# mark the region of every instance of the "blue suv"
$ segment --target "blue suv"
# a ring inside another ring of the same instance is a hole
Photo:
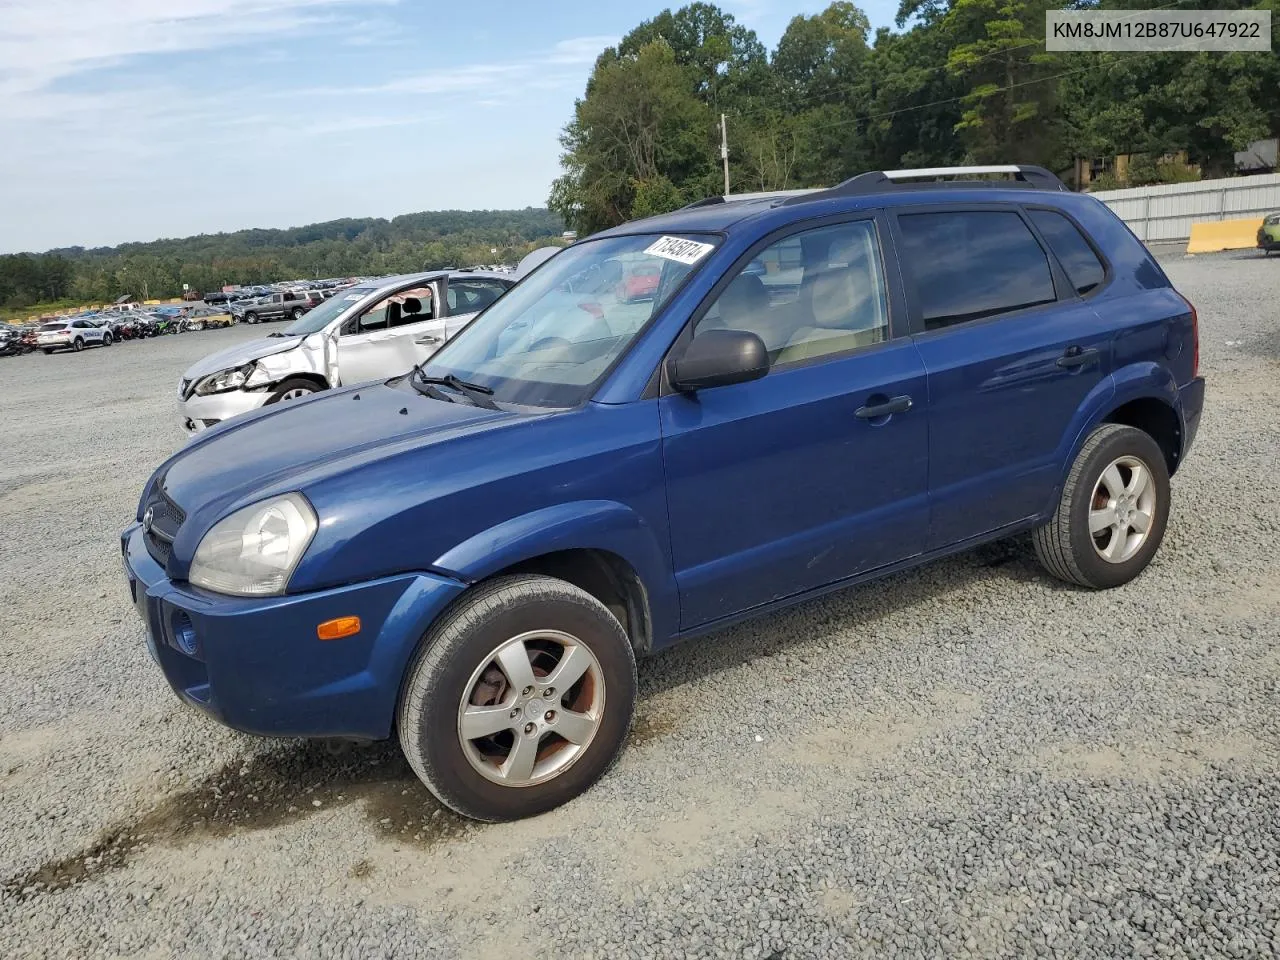
[[[1188,453],[1202,413],[1196,313],[1126,226],[1096,199],[1072,193],[1042,168],[1019,166],[866,173],[829,190],[711,199],[670,214],[609,229],[558,252],[412,372],[235,417],[201,435],[154,471],[122,543],[130,589],[160,668],[182,700],[232,727],[261,735],[398,739],[413,769],[443,803],[472,818],[503,821],[546,811],[584,791],[617,759],[633,719],[637,657],[726,624],[1026,530],[1049,573],[1085,588],[1113,588],[1139,575],[1160,545],[1170,509],[1170,478]],[[656,277],[639,292],[627,277]]]

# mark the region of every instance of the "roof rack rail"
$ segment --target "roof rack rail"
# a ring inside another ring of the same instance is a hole
[[[798,188],[793,189],[765,190],[723,195],[714,195],[695,201],[680,208],[682,210],[692,209],[724,203],[743,201],[758,201],[771,200],[776,202],[806,194],[812,194],[818,191],[813,188]]]
[[[829,189],[783,200],[783,205],[815,200],[865,195],[901,189],[944,188],[997,188],[1016,187],[1047,190],[1068,191],[1067,186],[1054,174],[1041,166],[1009,164],[998,165],[925,168],[870,172],[857,175]],[[1011,179],[993,180],[956,180],[944,178],[963,176],[978,176],[990,174],[1011,174]],[[921,179],[927,182],[904,182]]]
[[[713,195],[695,201],[677,209],[684,210],[693,209],[718,204],[724,203],[726,198],[719,195]]]

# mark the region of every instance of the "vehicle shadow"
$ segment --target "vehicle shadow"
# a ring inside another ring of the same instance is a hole
[[[0,897],[24,900],[53,894],[131,863],[151,845],[180,848],[199,842],[286,825],[357,802],[375,837],[424,849],[465,837],[485,826],[461,817],[441,805],[418,780],[394,740],[367,744],[340,744],[330,741],[282,741],[259,753],[234,760],[184,790],[171,794],[135,817],[103,829],[93,843],[71,855],[50,860],[0,882]],[[966,554],[800,604],[794,608],[680,644],[640,663],[641,694],[629,747],[666,736],[674,730],[661,714],[647,712],[645,700],[665,691],[763,657],[769,657],[813,636],[815,627],[825,632],[873,631],[875,622],[909,606],[953,592],[980,578],[1001,577],[1020,582],[1041,576],[1028,537],[992,543]],[[350,876],[363,877],[373,868],[365,860],[350,865]]]
[[[1043,578],[1049,588],[1075,589],[1047,577],[1037,561],[1029,535],[1022,535],[982,546],[970,551],[881,579],[849,587],[725,629],[685,641],[640,662],[641,699],[761,658],[771,657],[814,636],[815,628],[825,634],[871,632],[876,622],[925,601],[965,588],[975,580],[997,577],[1020,582]]]

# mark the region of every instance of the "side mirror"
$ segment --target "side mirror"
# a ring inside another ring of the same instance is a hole
[[[695,336],[682,354],[668,358],[666,365],[668,378],[675,390],[686,392],[760,379],[769,371],[769,360],[765,344],[758,335],[745,331],[716,329],[705,331]]]

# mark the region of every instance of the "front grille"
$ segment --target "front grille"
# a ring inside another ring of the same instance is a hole
[[[144,512],[143,523],[144,541],[150,556],[162,566],[166,565],[172,551],[172,544],[185,518],[185,513],[156,486],[149,498]]]

